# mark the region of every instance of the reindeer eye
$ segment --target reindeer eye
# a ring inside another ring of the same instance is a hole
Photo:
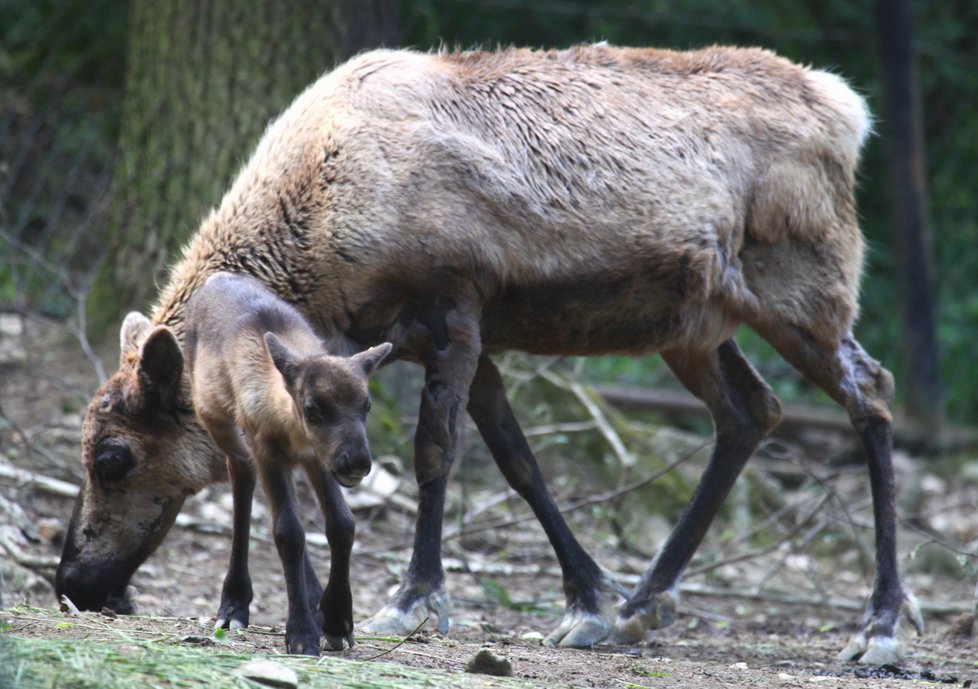
[[[134,466],[135,462],[129,449],[123,445],[110,441],[102,441],[96,447],[94,461],[94,471],[98,479],[105,483],[115,483],[122,480]]]

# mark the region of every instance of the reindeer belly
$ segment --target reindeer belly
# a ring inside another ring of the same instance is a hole
[[[718,300],[701,301],[684,298],[682,287],[672,282],[633,278],[530,287],[511,286],[489,301],[482,312],[481,331],[484,349],[490,353],[512,349],[538,354],[587,355],[612,354],[643,354],[681,344],[686,347],[711,349],[730,336],[737,322],[722,309]]]

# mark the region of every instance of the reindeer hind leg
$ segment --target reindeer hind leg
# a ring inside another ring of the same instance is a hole
[[[893,380],[891,374],[867,354],[849,332],[836,341],[820,339],[796,325],[762,323],[752,326],[774,346],[787,361],[847,410],[852,424],[866,452],[874,512],[876,551],[876,572],[873,592],[862,628],[840,654],[840,659],[875,665],[900,662],[905,655],[895,635],[902,607],[919,632],[923,633],[923,624],[919,608],[913,596],[903,588],[899,576],[896,545],[896,489],[891,457],[892,447],[891,403],[893,396]]]
[[[715,429],[715,444],[709,463],[680,519],[627,601],[619,609],[613,638],[619,643],[635,643],[644,638],[645,630],[668,626],[675,620],[679,580],[741,470],[763,437],[780,420],[780,404],[770,389],[743,356],[732,338],[712,352],[664,351],[663,358],[684,385],[707,405],[713,418]]]

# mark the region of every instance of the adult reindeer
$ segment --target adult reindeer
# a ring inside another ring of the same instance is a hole
[[[447,632],[449,611],[440,551],[446,480],[457,452],[460,414],[467,409],[508,482],[530,503],[555,550],[563,572],[567,614],[547,643],[583,647],[609,637],[628,643],[674,619],[678,580],[747,459],[780,417],[780,404],[731,339],[737,325],[745,322],[847,411],[867,453],[876,525],[876,582],[862,629],[842,655],[868,663],[892,662],[901,655],[894,633],[904,603],[919,628],[921,616],[898,576],[890,407],[893,379],[852,337],[864,249],[854,206],[854,170],[871,121],[865,103],[838,76],[797,66],[764,50],[715,47],[683,53],[593,45],[558,51],[510,50],[445,54],[381,51],[361,55],[315,83],[268,129],[251,160],[185,250],[151,316],[182,340],[185,303],[210,273],[222,270],[249,273],[298,306],[337,352],[390,340],[394,356],[418,362],[426,370],[413,458],[420,494],[414,553],[404,583],[367,628],[406,633],[431,609]],[[670,537],[612,621],[600,603],[611,583],[573,537],[549,495],[489,355],[509,349],[552,355],[645,354],[658,351],[685,386],[710,407],[717,443],[700,484]],[[83,452],[86,481],[72,518],[56,588],[85,608],[129,608],[123,594],[129,577],[169,530],[185,496],[226,475],[223,461],[192,417],[185,374],[164,365],[137,334],[123,331],[120,369],[96,394],[84,423]],[[171,405],[161,405],[159,391],[175,385],[181,393]]]

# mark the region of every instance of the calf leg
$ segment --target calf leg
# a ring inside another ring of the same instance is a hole
[[[508,482],[527,502],[540,522],[554,549],[562,570],[566,605],[565,619],[544,641],[549,646],[586,647],[602,641],[611,631],[610,599],[601,591],[616,586],[575,539],[548,491],[537,463],[508,403],[499,371],[487,355],[481,355],[471,388],[468,409],[499,468]]]
[[[308,583],[307,576],[310,568],[306,551],[304,531],[297,514],[297,500],[290,470],[281,460],[282,454],[277,443],[262,442],[251,435],[255,447],[256,462],[272,515],[272,525],[273,537],[282,563],[286,585],[288,604],[286,628],[286,651],[292,654],[319,655],[319,626],[309,602]]]
[[[253,597],[253,592],[248,563],[252,503],[256,481],[254,465],[236,426],[208,423],[207,426],[216,444],[225,452],[233,501],[233,513],[231,547],[229,566],[222,588],[221,600],[214,628],[235,629],[248,627],[249,622],[249,607]]]
[[[416,628],[430,612],[438,616],[438,632],[446,634],[450,627],[450,601],[446,590],[440,552],[445,494],[448,474],[458,452],[459,416],[466,406],[469,388],[475,372],[481,347],[477,317],[475,312],[453,303],[444,313],[430,314],[418,326],[426,331],[424,338],[427,343],[420,355],[425,365],[425,384],[422,390],[418,424],[415,436],[415,471],[419,489],[419,506],[415,532],[414,549],[405,580],[385,607],[361,625],[363,629],[380,634],[407,634]]]
[[[316,464],[306,466],[306,471],[318,497],[325,519],[325,529],[330,551],[330,567],[329,578],[318,604],[322,617],[322,628],[328,645],[334,650],[344,650],[344,643],[351,647],[355,645],[350,574],[350,563],[355,534],[355,524],[353,515],[346,502],[339,485],[331,473]]]
[[[615,626],[615,640],[620,643],[633,643],[642,639],[646,629],[668,626],[674,621],[680,575],[688,564],[741,470],[763,437],[780,420],[780,404],[770,389],[746,360],[733,340],[728,340],[712,353],[663,352],[663,357],[682,383],[709,407],[715,427],[715,446],[707,467],[679,521],[633,592],[619,610]]]
[[[890,406],[893,394],[893,382],[891,374],[868,355],[850,333],[836,343],[822,343],[793,326],[754,326],[793,366],[845,408],[866,452],[874,512],[876,549],[876,572],[874,588],[862,629],[840,654],[840,658],[873,665],[899,662],[903,657],[902,649],[894,637],[901,610],[903,606],[919,632],[923,634],[923,622],[915,598],[903,589],[898,572],[896,545],[896,491],[891,457],[892,435]]]

